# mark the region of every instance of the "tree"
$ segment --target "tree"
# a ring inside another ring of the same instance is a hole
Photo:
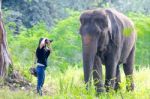
[[[8,72],[8,68],[12,63],[11,59],[9,55],[7,47],[6,32],[4,28],[4,25],[2,19],[2,9],[1,11],[2,0],[0,0],[0,78],[2,78],[6,77],[6,76]]]

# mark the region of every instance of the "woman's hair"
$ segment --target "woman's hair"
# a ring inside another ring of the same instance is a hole
[[[44,38],[40,38],[38,46],[39,49],[40,47],[40,45],[41,43]]]

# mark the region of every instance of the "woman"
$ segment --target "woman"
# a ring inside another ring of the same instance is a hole
[[[53,40],[49,40],[45,38],[40,38],[38,46],[36,50],[37,64],[36,70],[37,74],[37,93],[39,93],[39,95],[42,95],[42,90],[41,90],[43,86],[45,78],[45,70],[47,66],[47,60],[49,56],[51,51],[50,48],[49,48],[52,41]]]

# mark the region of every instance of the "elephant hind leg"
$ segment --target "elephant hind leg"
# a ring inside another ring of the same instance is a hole
[[[97,56],[95,58],[93,69],[93,76],[94,84],[96,88],[97,93],[103,92],[104,90],[104,85],[102,79],[102,66],[100,58]]]
[[[121,77],[120,72],[119,65],[118,63],[116,73],[116,77],[114,89],[117,91],[120,87],[119,85],[121,81]]]
[[[133,77],[133,73],[134,65],[133,67],[134,63],[134,57],[135,47],[133,47],[127,59],[126,63],[123,64],[124,74],[125,72],[126,78],[126,87],[127,91],[133,91],[134,89],[134,84]]]

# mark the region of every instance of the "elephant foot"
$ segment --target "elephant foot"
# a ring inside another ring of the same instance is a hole
[[[111,92],[109,91],[114,90],[115,82],[115,80],[106,80],[105,84],[106,92]]]
[[[102,86],[101,88],[97,88],[96,91],[97,93],[101,93],[105,92],[105,90]]]
[[[129,93],[129,91],[134,91],[134,88],[135,84],[134,86],[133,76],[132,75],[128,75],[126,78],[126,89]]]
[[[88,91],[90,91],[92,87],[92,85],[86,85],[86,88],[84,88]]]
[[[105,86],[106,90],[106,92],[110,92],[111,89],[113,89],[109,86]]]
[[[118,81],[115,85],[114,90],[117,91],[121,89],[120,84],[119,86],[119,82]]]
[[[129,92],[130,91],[134,91],[134,87],[135,87],[134,83],[130,83],[132,84],[126,86],[126,90]]]
[[[99,88],[97,89],[96,90],[96,95],[98,98],[101,94],[105,92],[105,88]]]

